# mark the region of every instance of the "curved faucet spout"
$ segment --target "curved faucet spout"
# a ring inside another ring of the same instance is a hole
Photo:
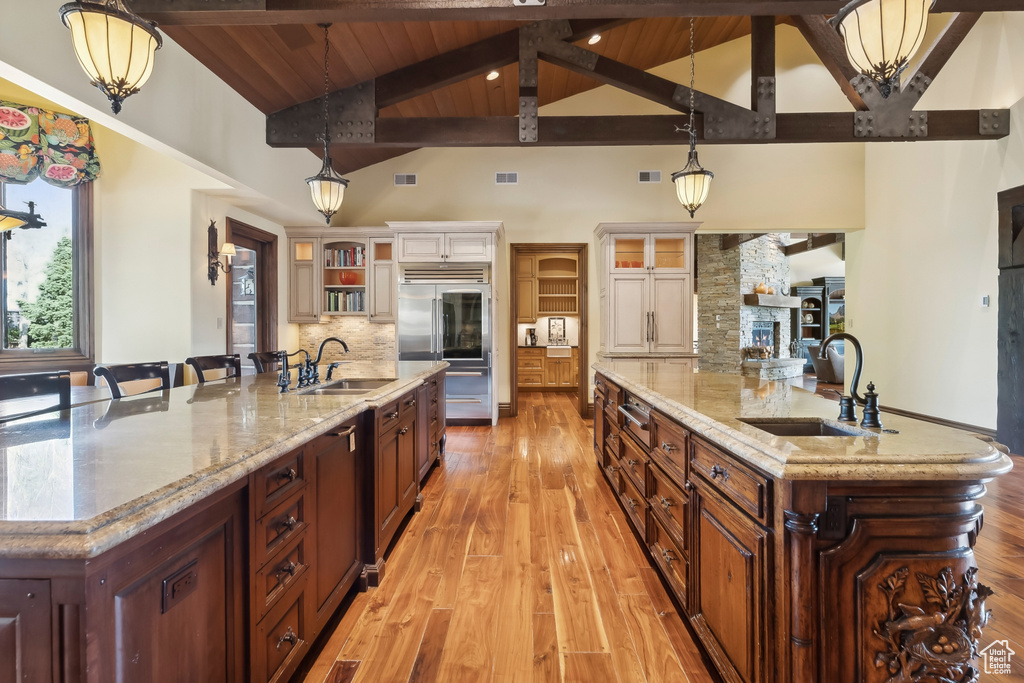
[[[862,347],[858,339],[849,333],[842,332],[829,335],[823,342],[819,350],[819,359],[827,359],[826,350],[832,342],[841,339],[850,341],[853,345],[856,357],[855,369],[851,384],[851,394],[855,401],[862,405],[866,405],[866,399],[860,396],[857,390],[862,369],[863,355]]]
[[[349,353],[349,348],[344,340],[336,337],[328,337],[322,341],[319,347],[316,358],[313,362],[314,365],[319,365],[321,361],[324,348],[328,342],[332,342],[340,343],[344,349],[345,354]]]

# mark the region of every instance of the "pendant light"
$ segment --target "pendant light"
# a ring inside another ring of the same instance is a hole
[[[325,89],[323,101],[324,109],[324,151],[322,168],[318,174],[305,180],[310,189],[312,200],[318,211],[325,216],[328,226],[333,215],[338,212],[343,202],[345,190],[349,182],[334,170],[330,154],[329,107],[330,84],[329,75],[329,41],[328,30],[331,24],[318,24],[324,31],[324,61]]]
[[[899,88],[899,76],[921,45],[927,28],[928,13],[936,0],[853,0],[843,7],[830,22],[843,37],[850,62],[856,69],[876,82],[884,98]]]
[[[35,202],[28,202],[29,212],[19,212],[6,209],[0,204],[0,233],[6,232],[23,227],[30,229],[36,229],[47,226],[39,214],[35,213]]]
[[[151,75],[155,51],[162,46],[162,37],[153,24],[134,13],[123,0],[75,1],[63,5],[59,11],[62,21],[71,31],[74,50],[81,65],[92,80],[92,84],[105,93],[115,114],[120,112],[125,98],[138,92]]]
[[[672,174],[672,179],[676,187],[677,195],[680,202],[689,213],[692,218],[697,210],[707,199],[714,174],[700,166],[696,150],[696,132],[694,126],[694,92],[695,78],[694,55],[694,18],[690,17],[690,101],[689,122],[686,127],[689,137],[689,151],[687,165],[682,169]]]

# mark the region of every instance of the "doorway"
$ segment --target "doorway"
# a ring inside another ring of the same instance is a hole
[[[255,374],[254,364],[247,356],[251,353],[277,350],[277,236],[228,217],[225,241],[234,243],[236,252],[228,278],[227,297],[227,353],[241,356],[243,374]]]
[[[531,390],[565,391],[572,396],[580,416],[586,419],[589,415],[588,295],[587,287],[588,267],[588,245],[584,243],[510,244],[511,291],[510,304],[510,416],[517,416],[520,388]],[[561,348],[540,350],[550,343]]]
[[[1024,185],[998,193],[999,270],[998,329],[997,440],[1009,448],[1012,453],[1024,453],[1024,423],[1019,419],[1021,403],[1024,399],[1024,368],[1020,361],[1024,354]]]

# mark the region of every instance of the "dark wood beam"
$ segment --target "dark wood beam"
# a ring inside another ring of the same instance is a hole
[[[769,233],[730,233],[721,235],[721,240],[720,249],[723,251],[729,250],[742,244],[759,238]]]
[[[850,81],[860,74],[849,62],[842,39],[828,23],[825,17],[820,15],[800,15],[791,17],[794,24],[800,31],[819,59],[832,76],[855,109],[862,111],[869,109]]]
[[[982,16],[982,12],[960,12],[954,17],[921,60],[920,65],[915,73],[904,81],[909,82],[913,80],[915,76],[922,75],[931,81],[937,76],[939,72],[970,31]]]
[[[845,242],[845,233],[827,233],[825,234],[811,234],[803,241],[783,246],[783,252],[788,256],[814,250],[824,247]]]
[[[775,29],[776,21],[774,16],[751,16],[751,109],[755,111],[758,107],[760,96],[758,85],[758,78],[774,78],[776,74],[775,67],[776,39]]]
[[[998,139],[1009,135],[1009,123],[997,133],[983,134],[979,132],[980,111],[976,110],[928,111],[928,136],[924,138],[885,137],[871,138],[854,137],[854,113],[785,113],[777,115],[777,133],[775,139],[760,139],[721,137],[710,140],[704,138],[702,116],[698,114],[695,123],[701,145],[718,144],[812,143]],[[688,141],[687,135],[679,130],[687,121],[686,114],[672,115],[604,116],[543,116],[539,118],[538,141],[532,145],[551,146],[685,145]],[[377,118],[375,124],[375,141],[369,146],[386,147],[457,147],[520,146],[518,116],[503,117],[475,117]],[[315,125],[296,136],[286,129],[272,131],[268,128],[268,144],[273,147],[316,147],[318,130]],[[350,144],[357,147],[368,145],[354,138],[336,146],[342,148]],[[1009,110],[999,110],[1001,120],[1009,121]]]

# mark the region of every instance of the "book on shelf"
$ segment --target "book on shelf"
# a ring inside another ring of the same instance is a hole
[[[364,291],[329,291],[327,294],[327,312],[332,313],[355,312],[365,312],[365,304],[366,300]]]
[[[361,267],[365,266],[366,256],[366,247],[352,247],[347,249],[325,249],[324,254],[324,262],[326,267]]]

